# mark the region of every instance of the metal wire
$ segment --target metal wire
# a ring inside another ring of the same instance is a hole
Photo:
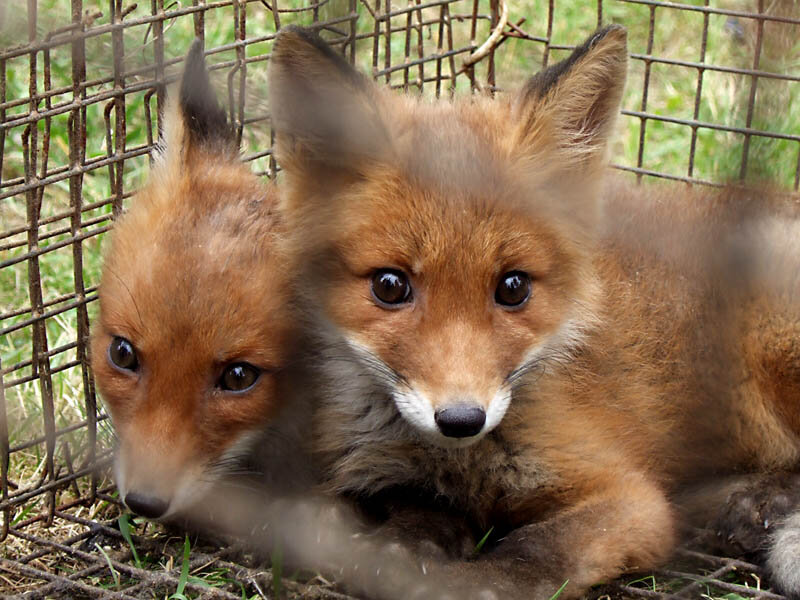
[[[14,288],[13,297],[0,300],[0,539],[24,540],[39,549],[30,555],[0,558],[0,571],[31,580],[30,598],[77,594],[93,597],[132,598],[150,588],[175,589],[178,572],[132,568],[124,552],[112,560],[77,547],[98,534],[119,540],[119,531],[89,519],[82,534],[61,542],[43,535],[39,525],[79,522],[74,510],[112,499],[106,473],[111,439],[88,364],[90,316],[98,293],[98,246],[135,191],[138,177],[158,136],[166,86],[175,79],[184,49],[170,47],[170,29],[180,26],[205,39],[211,71],[223,76],[231,120],[256,171],[275,176],[267,109],[258,103],[259,85],[277,28],[289,22],[314,26],[355,65],[370,70],[374,79],[407,92],[439,96],[514,87],[518,73],[506,74],[506,55],[522,51],[545,66],[556,61],[588,32],[558,33],[564,7],[551,0],[537,0],[529,14],[519,14],[502,0],[347,0],[333,16],[327,0],[283,7],[277,0],[164,1],[70,0],[70,10],[55,15],[45,0],[27,0],[16,21],[4,3],[0,23],[19,23],[18,38],[0,52],[0,284]],[[610,19],[637,27],[638,46],[632,45],[631,99],[622,112],[622,125],[637,132],[635,146],[614,159],[615,166],[636,175],[709,185],[721,184],[696,159],[709,134],[726,136],[739,151],[736,175],[743,178],[758,164],[756,146],[776,143],[796,164],[783,183],[796,192],[800,186],[800,124],[759,120],[759,108],[768,98],[768,85],[796,91],[800,88],[799,62],[767,60],[774,39],[798,39],[800,11],[780,12],[758,0],[751,11],[715,7],[644,0],[586,0],[593,27]],[[733,569],[759,573],[754,565],[699,554],[692,557],[709,568],[703,583],[748,597],[779,598],[773,594],[740,588],[721,580]],[[677,16],[700,24],[698,36],[685,44],[692,52],[670,53],[661,42],[663,18]],[[735,120],[708,110],[714,77],[728,77],[742,93]],[[673,112],[660,100],[673,72],[691,73],[693,103],[687,112]],[[654,129],[669,127],[687,138],[681,170],[664,167]],[[678,573],[688,587],[667,592],[620,584],[614,588],[631,597],[686,598],[698,592],[697,575]],[[743,56],[733,64],[713,64],[708,55],[720,41],[720,28],[730,28]],[[240,574],[243,581],[260,582],[264,571],[233,562],[224,551],[210,551],[192,560],[213,560]],[[124,591],[103,590],[87,581],[111,565],[129,581]],[[77,561],[67,576],[35,566],[44,554]],[[339,597],[335,592],[320,587],[319,597]],[[21,474],[21,464],[33,462],[32,473]],[[24,412],[21,397],[37,409]],[[491,39],[479,58],[472,54]],[[242,597],[233,591],[215,597]]]

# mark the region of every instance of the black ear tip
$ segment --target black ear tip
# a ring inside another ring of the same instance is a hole
[[[290,56],[297,52],[306,52],[310,49],[335,61],[341,60],[341,55],[335,52],[330,46],[314,29],[293,25],[289,25],[280,29],[275,40],[273,48],[273,58],[280,58],[284,56]]]
[[[587,45],[590,50],[592,48],[601,41],[607,38],[616,38],[624,43],[627,38],[627,31],[625,27],[617,24],[611,24],[597,30],[589,39]]]
[[[204,51],[204,41],[200,37],[196,37],[192,42],[188,53],[188,57],[195,58],[199,55],[201,58]]]
[[[218,105],[215,93],[211,85],[205,60],[203,40],[196,38],[193,42],[186,56],[179,94],[180,105],[187,128],[193,138],[197,141],[203,140],[208,141],[214,139],[229,142],[231,137],[231,130],[227,122],[226,114]]]
[[[300,41],[313,43],[313,42],[318,36],[310,29],[293,24],[282,27],[277,34],[275,44],[278,45]]]
[[[181,104],[185,107],[190,104],[200,102],[209,105],[209,99],[214,97],[211,90],[205,61],[203,41],[199,38],[195,38],[185,59],[180,91],[181,97]]]
[[[282,27],[277,34],[278,38],[285,37],[289,35],[303,35],[307,33],[307,29],[301,26],[295,24],[291,24]]]
[[[187,74],[191,79],[198,74],[206,71],[204,44],[203,40],[199,38],[195,38],[190,47],[185,59],[184,70],[184,78],[187,78]]]

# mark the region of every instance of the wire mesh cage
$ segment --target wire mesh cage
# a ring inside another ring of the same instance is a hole
[[[746,177],[769,181],[796,194],[800,185],[800,5],[793,0],[671,3],[648,0],[511,1],[507,0],[320,0],[222,0],[216,1],[28,0],[24,3],[0,2],[0,265],[0,539],[0,591],[32,597],[150,597],[180,586],[179,555],[158,568],[145,568],[122,541],[120,529],[107,524],[120,510],[108,470],[114,438],[107,415],[97,397],[87,359],[89,329],[95,310],[104,236],[142,182],[158,132],[168,84],[178,75],[182,58],[195,35],[204,39],[208,60],[242,145],[243,158],[259,173],[273,178],[278,168],[271,150],[265,70],[276,29],[291,23],[314,26],[359,69],[402,92],[444,97],[472,93],[500,93],[561,58],[599,24],[614,22],[628,27],[631,68],[611,164],[637,178],[657,177],[710,186]],[[693,573],[666,571],[646,581],[604,589],[604,594],[652,597],[722,597],[726,592],[748,597],[778,598],[760,587],[756,565],[696,554],[705,567]],[[187,592],[226,598],[259,593],[274,583],[236,547],[210,546],[193,550],[190,569],[212,566],[226,573],[212,589],[184,580]],[[293,590],[308,597],[338,596],[325,584]],[[139,537],[139,548],[158,543]],[[656,578],[672,578],[666,587],[657,585]],[[725,580],[734,571],[740,574],[737,583]]]

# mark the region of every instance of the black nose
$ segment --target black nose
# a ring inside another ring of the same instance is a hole
[[[460,404],[440,410],[435,413],[435,421],[443,435],[448,437],[461,438],[473,436],[479,433],[483,427],[486,419],[486,413],[481,407],[470,404]]]
[[[128,492],[124,498],[125,503],[131,510],[139,515],[152,519],[157,519],[166,513],[169,503],[157,497],[137,492]]]

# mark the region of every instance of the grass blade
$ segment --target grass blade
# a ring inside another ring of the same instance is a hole
[[[110,559],[108,555],[99,544],[95,543],[95,546],[98,550],[104,557],[108,565],[115,583],[116,590],[118,591],[121,589],[120,582],[120,578],[119,574],[113,566]]]
[[[132,540],[130,524],[130,513],[124,513],[118,517],[118,524],[121,534],[129,546],[131,550],[134,560],[136,568],[142,568],[142,564]]]
[[[273,592],[276,598],[279,598],[283,596],[282,583],[282,558],[283,560],[282,549],[279,543],[276,543],[272,552],[271,557],[272,585]]]
[[[481,550],[484,546],[489,538],[494,529],[492,525],[486,533],[476,545],[473,551],[474,554],[479,554]]]
[[[170,596],[170,600],[188,600],[183,593],[189,578],[189,567],[190,545],[188,534],[185,537],[182,566],[181,567],[181,573],[176,591],[175,593]]]
[[[555,593],[551,596],[549,600],[556,600],[561,594],[566,587],[569,582],[569,579],[567,579]]]

